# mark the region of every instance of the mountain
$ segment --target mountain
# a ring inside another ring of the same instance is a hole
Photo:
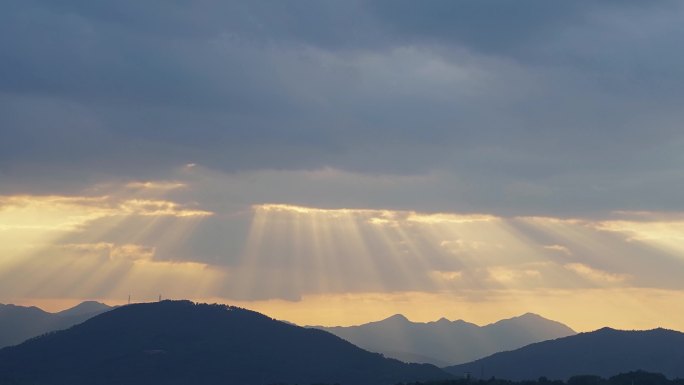
[[[430,364],[407,364],[363,350],[327,332],[304,328],[275,320],[253,311],[222,305],[195,304],[188,301],[163,301],[156,303],[126,305],[99,315],[69,329],[52,333],[0,350],[0,383],[73,385],[88,384],[242,384],[300,383],[381,384],[450,378],[449,374]]]
[[[528,313],[521,316],[496,322],[482,327],[462,320],[450,321],[444,318],[437,321],[425,323],[412,322],[402,315],[398,314],[381,321],[350,327],[315,327],[328,331],[365,349],[408,362],[423,362],[443,366],[471,361],[500,351],[518,348],[531,343],[576,334],[573,330],[561,323],[549,320],[535,314]]]
[[[25,307],[8,304],[9,305],[0,304],[0,347],[17,344],[29,338],[46,332],[53,329],[50,327],[52,315],[36,307]]]
[[[96,315],[111,309],[111,307],[101,303],[93,301],[86,301],[72,308],[56,313],[48,313],[36,307],[26,307],[13,305],[9,304],[7,305],[0,304],[0,348],[20,343],[29,338],[37,336],[51,331],[64,329],[84,321]]]
[[[536,379],[542,376],[552,379],[564,380],[574,375],[585,374],[605,377],[636,370],[662,373],[669,377],[677,377],[684,378],[684,333],[663,329],[656,329],[644,331],[625,331],[605,328],[593,332],[583,333],[568,337],[532,344],[513,351],[498,353],[470,363],[444,368],[449,372],[459,375],[469,372],[479,378],[484,371],[484,378],[494,377],[515,380]]]
[[[62,311],[55,314],[63,318],[72,317],[86,316],[91,317],[97,314],[101,313],[105,311],[111,310],[111,307],[105,304],[95,301],[85,301],[71,308]]]

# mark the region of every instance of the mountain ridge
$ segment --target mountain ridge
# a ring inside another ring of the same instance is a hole
[[[443,317],[435,321],[423,322],[413,322],[401,314],[396,314],[381,320],[348,327],[333,327],[309,326],[331,332],[365,349],[408,362],[426,362],[441,366],[470,361],[504,350],[511,350],[534,342],[576,334],[574,330],[559,322],[550,320],[533,313],[526,313],[522,315],[502,320],[482,326],[459,319],[451,321]]]
[[[91,318],[93,316],[112,309],[112,307],[102,303],[94,301],[85,301],[75,306],[55,313],[43,310],[35,306],[23,306],[11,304],[0,304],[0,348],[17,344],[36,336],[53,331],[67,328]]]
[[[565,380],[574,375],[583,374],[607,377],[630,371],[640,370],[661,373],[669,377],[684,377],[684,334],[678,331],[662,328],[643,330],[621,330],[608,327],[604,327],[591,332],[585,332],[575,335],[531,344],[515,350],[496,353],[478,360],[463,364],[444,368],[453,374],[462,374],[466,372],[479,373],[484,369],[486,378],[493,376],[513,380],[524,380],[542,377]]]
[[[389,384],[411,381],[445,379],[451,376],[433,365],[407,364],[366,351],[325,331],[305,328],[285,323],[253,311],[224,305],[195,304],[189,301],[163,301],[155,303],[127,305],[99,315],[71,328],[31,339],[19,345],[0,350],[0,375],[20,383],[77,384],[188,384],[210,384],[310,383]]]

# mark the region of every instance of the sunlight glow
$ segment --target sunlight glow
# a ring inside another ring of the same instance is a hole
[[[684,220],[653,220],[651,221],[608,221],[600,223],[597,227],[601,230],[625,234],[627,235],[629,241],[646,243],[667,252],[680,257],[684,257]]]
[[[644,295],[622,295],[620,290],[630,290],[636,293],[651,290],[654,278],[639,276],[638,271],[644,263],[639,250],[630,249],[632,238],[604,231],[608,222],[540,217],[505,218],[482,214],[421,213],[405,211],[354,209],[323,209],[280,204],[253,205],[255,215],[244,259],[245,276],[256,277],[279,259],[278,279],[272,280],[263,275],[261,280],[245,279],[242,283],[253,287],[241,287],[246,297],[273,305],[272,299],[308,301],[312,298],[343,298],[363,293],[384,293],[390,302],[403,298],[401,293],[420,293],[437,298],[459,298],[461,305],[471,307],[480,302],[491,305],[493,298],[505,297],[510,303],[500,309],[532,309],[542,307],[548,312],[554,302],[548,299],[562,292],[568,306],[573,309],[598,301],[589,301],[586,296],[590,293],[618,298],[623,310],[606,316],[616,320],[624,311],[652,308]],[[653,256],[649,263],[662,274],[673,274],[665,268],[670,262],[666,256]],[[352,315],[340,316],[340,322],[346,323]],[[400,305],[389,303],[386,307],[395,308]],[[579,297],[569,293],[585,293]]]
[[[187,187],[187,184],[179,182],[157,181],[137,181],[133,182],[126,183],[126,187],[130,189],[139,189],[162,190],[162,191],[169,190],[173,190]]]
[[[121,192],[136,185],[128,184],[122,188],[110,190],[108,194],[93,196],[32,196],[26,195],[0,196],[0,252],[4,253],[0,261],[0,291],[7,294],[3,301],[31,297],[43,298],[76,297],[116,297],[127,296],[133,288],[139,293],[159,290],[164,287],[177,288],[207,288],[216,276],[204,264],[159,260],[171,257],[157,254],[159,249],[180,242],[191,233],[198,221],[214,214],[208,211],[191,208],[173,201],[151,197],[147,190],[144,197],[138,197],[135,191],[125,194]],[[154,182],[141,186],[147,189],[159,187]],[[194,295],[200,292],[187,291]],[[168,286],[168,280],[175,283]]]
[[[684,291],[642,288],[636,289],[591,289],[524,291],[509,290],[492,292],[486,297],[474,297],[467,293],[442,292],[364,293],[315,295],[307,296],[296,302],[277,300],[249,301],[230,301],[235,304],[260,311],[279,319],[286,320],[302,325],[341,326],[357,325],[386,318],[395,314],[403,314],[414,322],[431,322],[443,317],[452,320],[462,319],[482,326],[502,319],[518,316],[525,312],[532,312],[553,320],[560,320],[577,331],[591,331],[608,325],[615,328],[630,329],[647,329],[661,327],[682,330],[684,323]],[[208,298],[208,302],[222,302],[221,298]],[[524,310],[520,309],[521,302],[525,304]]]
[[[401,312],[417,320],[432,320],[444,316],[484,322],[532,311],[569,322],[580,331],[605,325],[633,327],[659,325],[684,329],[684,321],[667,309],[681,309],[684,285],[678,273],[683,267],[684,222],[655,215],[604,221],[538,217],[498,217],[486,214],[424,213],[409,211],[361,209],[330,209],[281,204],[252,205],[250,213],[240,214],[215,213],[173,199],[169,192],[187,188],[179,183],[133,182],[119,186],[98,187],[98,196],[1,196],[0,206],[0,293],[5,293],[2,301],[23,301],[35,297],[52,304],[67,298],[108,298],[117,303],[131,293],[137,298],[154,298],[161,293],[166,297],[208,299],[239,304],[302,324],[346,325],[371,321]],[[195,251],[216,239],[196,238],[198,228],[208,217],[219,222],[244,217],[244,237],[233,253],[208,259]],[[601,316],[590,322],[578,316],[588,310]]]

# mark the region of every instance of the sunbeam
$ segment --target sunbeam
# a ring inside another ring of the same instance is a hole
[[[11,300],[34,297],[39,298],[125,298],[133,288],[149,297],[150,293],[171,287],[178,288],[177,295],[183,296],[182,286],[187,290],[196,287],[203,265],[166,262],[181,258],[168,252],[190,235],[197,222],[213,214],[207,211],[184,207],[176,202],[152,198],[149,189],[157,185],[143,185],[145,199],[139,199],[140,192],[130,191],[130,185],[98,196],[18,196],[0,197],[0,237],[14,237],[12,244],[22,243],[21,250],[5,249],[7,255],[0,266],[1,285]],[[125,281],[130,282],[125,290],[114,290]],[[168,285],[167,278],[174,278],[174,285]]]
[[[236,302],[300,322],[349,324],[403,312],[417,320],[429,320],[443,316],[488,320],[530,311],[559,316],[580,328],[599,324],[580,319],[578,309],[587,307],[616,322],[623,313],[650,314],[629,319],[644,325],[655,324],[656,315],[671,311],[684,288],[678,273],[683,263],[677,241],[681,235],[679,222],[632,220],[586,220],[541,217],[500,217],[484,214],[426,213],[399,210],[329,209],[283,204],[259,204],[251,206],[251,222],[244,223],[246,236],[220,256],[193,254],[199,244],[204,251],[216,248],[196,238],[197,229],[210,217],[218,224],[247,216],[211,212],[170,200],[170,191],[189,188],[184,183],[136,182],[94,197],[3,197],[0,212],[0,238],[16,237],[27,244],[20,246],[0,246],[7,256],[0,263],[0,287],[9,300],[20,303],[31,297],[53,302],[60,298],[107,298],[120,302],[130,294],[137,300],[153,300],[157,295]],[[605,297],[610,306],[591,299],[592,295]],[[650,301],[647,293],[657,293],[659,301]],[[418,300],[435,307],[415,306]]]
[[[324,209],[278,204],[254,205],[254,218],[242,264],[235,269],[244,279],[239,282],[252,286],[239,288],[258,304],[279,308],[277,298],[293,301],[292,307],[302,310],[302,303],[318,303],[326,298],[335,298],[342,303],[350,294],[355,298],[378,295],[390,302],[399,300],[402,293],[425,293],[426,300],[448,306],[483,310],[479,303],[498,303],[499,313],[514,313],[516,309],[537,309],[553,313],[553,302],[573,304],[570,308],[599,305],[586,299],[588,292],[604,293],[627,311],[663,312],[662,304],[654,305],[633,292],[645,293],[653,287],[648,278],[636,279],[637,272],[628,269],[642,267],[643,259],[638,257],[639,250],[630,250],[630,241],[602,228],[607,225],[596,221],[532,217],[503,218],[487,215],[426,214],[414,212],[360,209]],[[401,304],[371,301],[385,311],[367,311],[373,314],[391,315],[401,308],[418,318],[429,318],[415,309],[405,309]],[[653,267],[662,279],[674,281],[676,274]],[[609,250],[625,251],[619,260]],[[352,322],[353,317],[345,316],[337,322]],[[268,280],[269,274],[278,274],[278,280]],[[623,289],[632,290],[630,295],[621,294]],[[274,271],[274,260],[280,261]],[[679,291],[681,285],[670,288]]]

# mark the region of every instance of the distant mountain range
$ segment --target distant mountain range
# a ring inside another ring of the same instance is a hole
[[[443,318],[438,321],[425,323],[413,323],[401,315],[396,315],[384,320],[353,327],[319,327],[370,351],[381,353],[388,357],[395,358],[406,362],[429,363],[439,366],[445,366],[474,360],[496,352],[513,349],[535,342],[575,334],[573,330],[563,324],[545,319],[537,315],[528,313],[522,316],[500,321],[483,327],[460,320],[451,322]],[[48,332],[65,329],[113,308],[95,301],[86,301],[72,308],[56,313],[46,312],[36,307],[28,307],[0,304],[0,347],[15,345],[28,339]]]
[[[661,373],[671,378],[684,378],[684,333],[663,329],[656,329],[644,331],[624,331],[606,328],[592,332],[584,333],[573,336],[532,344],[516,350],[498,353],[470,363],[448,367],[444,369],[458,376],[468,372],[479,378],[483,373],[485,378],[493,377],[514,380],[536,379],[542,376],[552,379],[565,380],[572,376],[581,374],[594,375],[605,377],[636,370]]]
[[[14,305],[6,305],[0,304],[0,348],[6,346],[15,345],[24,341],[29,338],[53,331],[67,328],[84,321],[94,316],[113,308],[104,304],[93,301],[86,301],[72,308],[56,313],[52,313],[46,312],[36,307],[26,307]]]
[[[430,364],[408,364],[366,351],[325,331],[305,328],[275,320],[253,311],[222,305],[195,304],[188,301],[164,301],[156,303],[127,305],[105,312],[69,329],[50,333],[0,351],[0,384],[49,384],[53,385],[108,384],[238,384],[242,385],[284,383],[296,384],[329,383],[372,385],[444,379],[451,375]]]
[[[480,326],[460,320],[450,321],[444,318],[437,321],[425,323],[412,322],[402,315],[396,315],[380,321],[349,327],[315,327],[328,331],[365,349],[376,352],[407,362],[420,362],[443,366],[471,361],[497,352],[518,348],[532,343],[576,334],[572,329],[558,322],[549,320],[535,314],[528,313],[518,317],[503,320],[484,326]]]

